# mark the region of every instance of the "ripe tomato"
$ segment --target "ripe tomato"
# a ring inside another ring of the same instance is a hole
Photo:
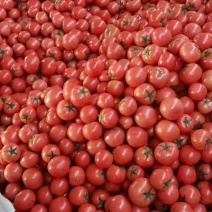
[[[36,196],[34,192],[28,189],[23,189],[25,190],[20,191],[16,196],[14,200],[14,207],[18,210],[22,210],[22,211],[26,210],[30,210],[34,205],[36,201]]]
[[[180,49],[179,52],[180,57],[184,62],[189,63],[194,63],[198,61],[201,57],[201,52],[198,46],[193,42],[187,42],[183,44]]]
[[[64,177],[67,173],[68,174],[71,163],[70,159],[66,156],[64,156],[60,155],[62,156],[57,156],[51,159],[48,163],[47,169],[48,171],[53,177],[58,178]]]
[[[172,142],[178,138],[180,134],[180,130],[177,125],[173,122],[168,120],[162,119],[164,120],[161,120],[156,124],[155,129],[156,136],[160,139],[165,142]]]
[[[149,83],[143,83],[141,84],[135,88],[134,93],[134,97],[138,103],[145,105],[150,105],[155,101],[156,95],[156,91],[154,87]]]
[[[68,198],[69,198],[69,200],[71,203],[72,204],[76,206],[79,206],[83,204],[84,203],[88,202],[89,195],[87,189],[83,186],[76,186],[74,187],[70,190]]]
[[[161,142],[163,143],[159,143],[154,150],[154,156],[157,162],[158,161],[160,164],[165,165],[170,165],[176,161],[178,159],[179,153],[178,147],[172,142]]]
[[[194,148],[200,151],[201,151],[207,148],[207,147],[211,142],[211,137],[210,133],[206,130],[202,129],[197,129],[199,130],[196,130],[192,133],[191,138],[191,143]]]
[[[68,211],[72,212],[73,207],[70,202],[68,198],[63,196],[59,197],[57,197],[53,199],[52,200],[50,203],[48,208],[49,212],[60,212],[58,211],[63,212]]]
[[[157,193],[157,195],[160,201],[164,204],[171,205],[178,201],[179,196],[179,192],[178,187],[174,184],[171,183],[168,188],[162,190],[158,190]]]
[[[41,171],[37,168],[29,168],[24,171],[22,176],[22,180],[24,184],[25,188],[32,190],[36,190],[42,186],[43,182],[43,177]]]
[[[77,107],[83,107],[87,105],[89,103],[91,94],[89,90],[83,86],[75,86],[71,89],[70,96],[70,100],[73,105]]]
[[[1,150],[1,157],[5,162],[9,163],[16,162],[18,159],[19,161],[19,159],[21,155],[21,150],[17,144],[13,143],[9,143],[5,145],[4,145],[2,149]]]
[[[153,187],[157,190],[161,190],[165,189],[170,186],[169,185],[171,181],[171,178],[170,180],[169,176],[165,170],[159,168],[157,169],[156,169],[151,173],[150,178],[150,182]]]
[[[162,53],[162,48],[159,46],[155,44],[151,44],[147,46],[146,46],[143,51],[142,54],[142,58],[145,63],[149,65],[153,65],[157,64],[159,58]]]
[[[181,183],[185,185],[190,185],[194,183],[195,181],[196,183],[197,178],[197,174],[195,168],[193,166],[185,165],[181,165],[177,170],[177,175],[176,173],[177,180]]]
[[[171,212],[183,211],[192,212],[193,210],[194,209],[190,206],[191,205],[185,202],[176,202],[171,206],[170,211]]]
[[[143,168],[149,168],[153,166],[155,161],[154,155],[152,149],[148,148],[150,147],[142,146],[144,147],[140,147],[136,149],[134,155],[134,159],[136,164]]]
[[[123,212],[127,210],[127,211],[131,211],[131,205],[129,201],[125,196],[120,194],[121,195],[110,196],[112,197],[107,198],[107,199],[104,204],[104,206],[105,210],[114,211],[118,211]]]
[[[145,207],[150,205],[153,201],[156,195],[156,190],[152,187],[150,182],[149,179],[142,177],[138,177],[140,178],[136,178],[130,185],[128,190],[128,194],[129,198],[133,204],[134,204],[140,207]]]

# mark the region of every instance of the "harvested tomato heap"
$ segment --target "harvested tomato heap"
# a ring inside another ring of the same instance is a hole
[[[18,0],[0,0],[0,166],[0,192],[13,203],[17,211],[44,212],[69,212],[73,211],[86,212],[146,212],[150,211],[193,212],[212,211],[212,0],[150,0]]]

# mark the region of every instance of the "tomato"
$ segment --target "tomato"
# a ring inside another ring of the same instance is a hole
[[[112,164],[111,166],[107,168],[106,173],[106,179],[107,179],[109,183],[115,184],[119,184],[125,181],[127,172],[125,168],[120,165],[116,164],[118,165]]]
[[[93,185],[103,185],[105,181],[105,172],[102,168],[98,167],[95,163],[92,163],[88,165],[86,169],[85,174],[87,181]]]
[[[123,129],[117,126],[116,127],[106,130],[103,135],[104,142],[109,146],[112,147],[116,147],[124,143],[125,137],[125,133]]]
[[[158,144],[154,150],[154,156],[156,160],[157,161],[161,164],[164,165],[170,165],[176,161],[179,155],[179,151],[177,147],[174,143],[170,142],[161,142],[163,143]]]
[[[155,197],[156,193],[155,189],[152,187],[150,182],[148,179],[143,177],[138,177],[140,178],[136,178],[130,185],[128,190],[128,194],[129,198],[133,204],[134,204],[140,207],[145,207],[150,205],[153,201]]]
[[[135,88],[134,93],[134,97],[138,103],[146,105],[150,105],[154,102],[156,94],[156,91],[154,87],[149,83],[143,83],[141,84]]]
[[[24,171],[22,176],[22,180],[24,184],[25,188],[33,190],[36,190],[42,186],[43,181],[43,177],[41,171],[37,168],[29,168]]]
[[[63,195],[67,194],[69,184],[67,179],[65,178],[54,178],[50,183],[49,190],[50,188],[51,195],[61,196],[65,196]]]
[[[60,150],[57,145],[53,144],[48,144],[44,146],[41,151],[41,156],[44,161],[48,163],[50,160],[56,156],[60,155]]]
[[[174,184],[170,184],[168,188],[161,190],[157,191],[157,195],[160,201],[165,204],[170,205],[174,204],[178,200],[179,196],[179,192],[178,187]]]
[[[191,205],[185,202],[176,202],[171,206],[170,210],[171,212],[180,211],[185,211],[189,212],[193,211],[193,208],[190,206]]]
[[[138,165],[143,168],[148,168],[152,167],[155,161],[154,155],[152,149],[148,148],[150,147],[142,146],[144,147],[140,147],[136,149],[134,154],[134,158],[136,165]]]
[[[179,158],[182,163],[188,165],[193,165],[197,164],[200,160],[201,159],[201,155],[200,151],[196,150],[193,146],[189,145],[184,145],[180,150],[179,154]]]
[[[212,65],[211,67],[210,57],[211,59],[211,51],[212,49],[210,48],[208,48],[204,50],[201,55],[200,62],[201,66],[205,69],[211,69]]]
[[[85,181],[85,173],[84,169],[78,166],[72,166],[71,168],[70,166],[69,173],[69,183],[71,186],[75,186],[82,185]]]
[[[104,205],[105,210],[114,211],[118,211],[122,212],[126,211],[124,210],[131,211],[131,205],[128,199],[123,195],[114,195],[116,196],[112,196],[108,198],[105,202],[105,207]]]
[[[198,61],[201,57],[201,52],[199,48],[196,43],[191,42],[187,42],[183,44],[180,49],[179,52],[180,57],[184,62],[189,63],[194,63]]]
[[[207,147],[211,142],[211,137],[210,133],[206,130],[202,129],[197,129],[199,130],[196,130],[192,133],[191,138],[191,143],[194,148],[200,151],[201,151],[207,148]]]
[[[204,204],[208,205],[206,204],[211,204],[211,199],[210,199],[212,194],[211,192],[211,188],[209,182],[207,181],[202,181],[198,183],[197,186],[198,189],[201,195],[201,199],[200,203]]]
[[[36,196],[34,192],[28,189],[23,189],[25,190],[20,191],[16,196],[14,200],[14,207],[18,210],[22,210],[22,211],[26,210],[30,210],[34,205],[36,201]]]
[[[21,155],[21,150],[17,144],[13,143],[7,143],[9,144],[4,145],[2,149],[1,150],[1,156],[4,161],[8,163],[16,162],[18,159],[19,161],[19,159]]]
[[[151,44],[147,46],[146,46],[143,51],[142,54],[142,58],[145,63],[149,65],[153,65],[157,64],[159,58],[162,53],[162,48],[159,46],[155,44]]]
[[[125,79],[128,85],[132,87],[136,87],[143,83],[144,83],[147,78],[147,74],[143,68],[138,66],[134,66],[136,67],[133,67],[127,70],[125,77]]]
[[[83,107],[88,104],[90,99],[89,99],[91,95],[89,90],[86,88],[82,86],[75,86],[71,89],[70,96],[70,100],[74,106],[79,107]]]
[[[50,203],[48,208],[49,210],[49,212],[62,212],[69,211],[71,212],[73,207],[67,197],[61,196],[62,197],[57,197],[53,199]]]
[[[79,206],[83,204],[84,203],[88,202],[89,195],[87,189],[85,187],[81,186],[76,186],[72,188],[69,193],[69,200],[71,203],[72,204],[76,206]]]
[[[43,148],[47,143],[48,145],[49,140],[48,142],[48,136],[47,138],[45,133],[38,133],[40,134],[35,134],[30,138],[28,142],[28,146],[31,151],[37,152],[41,152]]]
[[[159,168],[157,169],[156,169],[151,173],[150,178],[150,182],[153,187],[157,190],[163,190],[170,186],[169,185],[171,181],[171,178],[170,180],[169,176],[165,170]]]
[[[104,149],[100,150],[98,150],[95,155],[94,160],[95,160],[95,164],[100,168],[103,169],[105,169],[112,165],[113,159],[113,155],[108,151]]]
[[[199,165],[197,170],[198,178],[202,180],[210,180],[212,177],[212,172],[211,167],[210,165],[206,163],[201,163],[203,164]]]
[[[30,54],[28,55],[24,58],[24,60],[23,67],[26,72],[32,74],[36,73],[38,70],[40,64],[40,60],[38,56],[35,56],[31,54]]]
[[[57,156],[51,159],[48,163],[48,164],[47,168],[49,173],[54,177],[59,178],[63,177],[67,174],[68,174],[71,163],[70,159],[66,156],[64,156],[60,155],[62,156]]]
[[[186,185],[190,185],[194,183],[197,179],[197,174],[195,168],[192,166],[186,165],[182,165],[178,168],[176,176],[179,182]]]
[[[127,131],[126,136],[127,143],[132,147],[137,148],[143,146],[147,143],[148,139],[148,135],[146,131],[142,128],[138,126],[134,126],[130,127]]]
[[[211,91],[212,89],[210,82],[210,80],[211,80],[209,76],[210,76],[211,71],[212,72],[209,68],[209,70],[207,70],[202,73],[201,80],[202,84],[204,84],[207,88],[207,89]]]
[[[165,142],[172,142],[179,137],[180,133],[180,129],[178,127],[174,122],[168,120],[162,119],[164,120],[161,120],[156,124],[155,129],[156,136],[160,139]]]

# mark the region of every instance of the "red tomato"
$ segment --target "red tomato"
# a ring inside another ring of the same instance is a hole
[[[88,202],[89,195],[87,189],[85,187],[81,186],[76,186],[72,188],[69,193],[69,200],[71,203],[72,204],[76,206],[79,206],[83,204],[84,203]]]
[[[105,201],[105,205],[104,206],[105,210],[114,211],[118,211],[123,212],[127,210],[127,211],[131,211],[131,205],[128,199],[123,195],[115,195],[110,197]]]
[[[195,168],[192,166],[186,165],[182,165],[178,168],[176,176],[178,181],[183,184],[186,185],[190,185],[194,183],[195,181],[196,183],[197,178],[197,174]]]
[[[150,182],[153,187],[157,190],[163,190],[169,187],[169,185],[171,181],[171,178],[170,180],[169,176],[165,170],[158,168],[159,169],[155,169],[150,176]]]
[[[178,127],[174,122],[167,120],[163,120],[165,119],[161,120],[156,124],[155,130],[156,136],[160,139],[165,142],[172,142],[179,137],[180,133],[180,129]]]
[[[25,188],[33,190],[36,190],[42,186],[43,182],[43,177],[41,171],[37,168],[29,168],[24,171],[22,176],[22,180],[24,184]]]
[[[160,104],[159,109],[162,116],[168,120],[172,120],[171,121],[179,119],[179,117],[183,115],[184,111],[183,103],[176,97],[169,97],[164,99],[163,99],[161,103]]]
[[[26,210],[30,210],[34,205],[36,201],[36,196],[34,192],[28,189],[23,189],[25,190],[20,191],[16,196],[14,200],[14,207],[18,210],[22,210],[22,211]]]
[[[55,157],[49,161],[47,168],[49,173],[54,177],[59,178],[63,177],[67,174],[68,174],[71,163],[70,159],[66,156],[57,156]]]
[[[143,177],[138,177],[140,178],[136,178],[130,185],[128,190],[128,194],[129,198],[133,204],[134,204],[140,207],[145,207],[150,205],[153,201],[155,197],[156,193],[155,189],[152,187],[150,182],[148,179]]]
[[[157,162],[158,161],[160,164],[165,165],[170,165],[176,161],[178,159],[179,153],[178,147],[172,142],[163,142],[159,144],[158,144],[154,150],[154,156]]]
[[[68,198],[63,196],[59,197],[57,197],[53,199],[50,203],[48,208],[49,210],[49,212],[63,212],[68,211],[72,212],[73,207],[70,202]]]
[[[201,57],[201,52],[198,46],[193,42],[187,42],[183,44],[180,49],[179,52],[180,57],[184,62],[189,63],[194,63],[198,61]]]

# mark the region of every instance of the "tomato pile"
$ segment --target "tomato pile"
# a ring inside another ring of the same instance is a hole
[[[0,161],[0,192],[13,203],[17,212],[27,211],[34,212],[68,212],[72,211],[87,212],[146,212],[150,211],[199,212],[212,211],[212,0],[150,0],[15,0],[0,0]]]

